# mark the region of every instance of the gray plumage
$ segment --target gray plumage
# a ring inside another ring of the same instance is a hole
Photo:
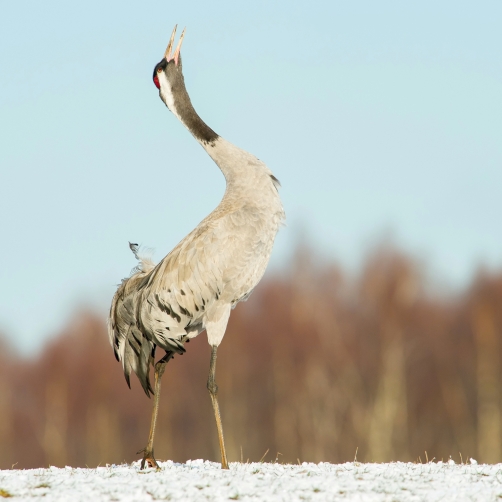
[[[278,192],[279,183],[265,164],[254,156],[220,137],[200,119],[193,107],[185,87],[180,56],[168,59],[169,46],[165,57],[154,69],[154,81],[159,88],[161,98],[169,109],[187,128],[219,167],[226,178],[226,191],[220,204],[157,265],[138,255],[137,245],[130,246],[140,263],[130,277],[123,280],[113,298],[109,319],[109,335],[117,360],[121,360],[128,385],[132,371],[137,375],[146,394],[153,392],[149,377],[149,367],[154,361],[156,347],[165,350],[168,357],[185,351],[184,343],[206,329],[210,346],[217,347],[224,335],[231,309],[240,301],[247,299],[263,275],[268,262],[276,234],[285,216]]]

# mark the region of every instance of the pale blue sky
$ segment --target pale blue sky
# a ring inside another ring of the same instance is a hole
[[[151,80],[152,68],[161,59],[174,23],[188,27],[182,51],[186,84],[199,114],[216,132],[265,161],[280,180],[289,225],[280,232],[271,267],[286,263],[301,227],[320,251],[355,269],[371,242],[390,229],[399,245],[422,258],[440,279],[455,286],[465,285],[481,262],[497,268],[502,264],[502,87],[502,2],[300,1],[123,2],[107,0],[79,2],[23,0],[3,3],[0,12],[0,289],[0,329],[21,349],[32,352],[62,327],[81,303],[105,310],[117,284],[135,264],[126,242],[133,241],[154,248],[159,260],[221,200],[225,181],[212,161],[163,105]]]

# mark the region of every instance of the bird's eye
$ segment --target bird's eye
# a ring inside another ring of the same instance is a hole
[[[162,68],[160,66],[157,70],[157,73],[161,74],[160,73],[162,72]]]

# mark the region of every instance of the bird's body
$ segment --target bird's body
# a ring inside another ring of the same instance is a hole
[[[221,203],[157,265],[142,262],[132,276],[124,280],[114,298],[110,315],[110,336],[116,355],[123,363],[127,378],[131,369],[137,374],[145,390],[150,388],[147,370],[150,356],[154,345],[167,351],[184,352],[183,343],[211,325],[208,336],[211,345],[219,345],[224,333],[230,310],[238,302],[247,298],[261,278],[268,263],[275,236],[283,218],[283,212],[277,190],[278,183],[265,165],[253,156],[218,137],[215,146],[207,146],[216,157],[221,149],[219,162],[226,154],[228,165],[246,170],[241,177],[236,174],[227,181],[227,189]]]
[[[265,164],[254,156],[220,137],[201,120],[193,108],[185,88],[181,67],[175,54],[174,59],[164,58],[154,71],[154,80],[166,105],[188,129],[220,168],[226,179],[226,191],[220,204],[157,265],[140,258],[140,263],[131,276],[123,281],[113,298],[109,322],[109,333],[116,357],[122,362],[127,382],[131,372],[136,373],[147,395],[153,391],[149,379],[149,367],[154,361],[156,347],[166,350],[165,363],[176,353],[184,353],[184,343],[206,329],[209,343],[214,348],[214,357],[225,332],[231,309],[240,301],[246,300],[263,275],[268,262],[276,234],[284,218],[284,213],[278,192],[279,183]],[[130,246],[138,258],[137,247]]]

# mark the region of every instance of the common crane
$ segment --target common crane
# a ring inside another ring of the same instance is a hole
[[[285,216],[278,192],[279,182],[263,162],[219,136],[200,118],[193,107],[185,86],[180,51],[185,31],[181,35],[175,51],[171,55],[176,32],[175,26],[163,58],[154,68],[153,80],[165,105],[189,131],[222,171],[226,181],[226,190],[220,204],[163,259],[156,265],[138,254],[138,247],[135,243],[130,246],[139,263],[130,277],[123,280],[113,298],[109,316],[109,337],[117,360],[122,362],[125,377],[129,387],[131,371],[136,374],[147,396],[154,394],[152,418],[147,446],[138,453],[143,453],[141,468],[145,466],[158,467],[154,454],[153,444],[161,389],[161,379],[168,361],[175,355],[185,353],[184,343],[205,330],[211,347],[210,369],[207,384],[215,416],[220,447],[222,468],[228,469],[215,377],[217,349],[224,335],[231,310],[239,302],[247,299],[263,275],[269,259],[276,234]],[[155,363],[156,347],[165,351],[165,355]],[[150,364],[154,367],[154,390],[149,379]]]

